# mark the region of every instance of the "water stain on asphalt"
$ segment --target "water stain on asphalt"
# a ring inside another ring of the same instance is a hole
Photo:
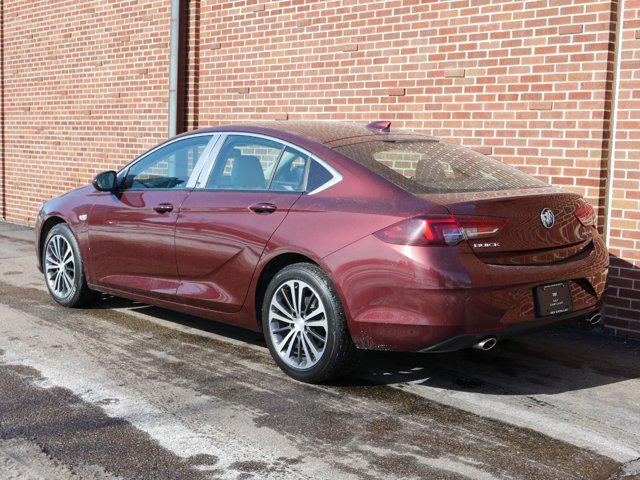
[[[39,446],[45,453],[71,467],[81,465],[99,465],[107,471],[126,478],[147,479],[151,476],[156,479],[190,478],[195,480],[205,478],[197,470],[191,469],[184,460],[159,446],[147,435],[121,420],[107,416],[100,408],[85,402],[67,390],[56,387],[46,389],[35,386],[34,382],[43,380],[37,371],[23,366],[0,365],[0,439],[28,439]]]
[[[270,463],[262,461],[250,460],[232,463],[229,468],[241,472],[242,472],[238,478],[262,478],[268,475],[274,475],[279,478],[286,478],[286,475],[288,467],[299,464],[302,460],[299,458],[287,458],[281,457]]]
[[[206,466],[216,465],[219,461],[218,457],[214,455],[206,454],[198,454],[189,457],[187,461],[188,464],[193,466],[198,465],[208,465]]]

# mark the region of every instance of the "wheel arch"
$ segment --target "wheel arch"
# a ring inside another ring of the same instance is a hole
[[[39,237],[38,242],[38,259],[42,259],[42,250],[44,246],[47,236],[52,228],[56,225],[63,223],[68,223],[63,217],[56,215],[52,215],[44,221],[41,228]]]
[[[283,252],[268,260],[261,270],[256,284],[255,293],[255,311],[258,328],[261,329],[262,311],[262,305],[265,293],[270,281],[277,272],[289,265],[297,263],[309,263],[317,266],[321,268],[328,274],[328,272],[315,260],[308,256],[298,252]]]

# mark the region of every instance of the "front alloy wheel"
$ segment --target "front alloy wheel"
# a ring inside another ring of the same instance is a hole
[[[47,235],[43,244],[41,262],[47,287],[54,300],[61,305],[69,307],[79,307],[86,306],[94,297],[94,292],[90,290],[87,284],[84,272],[84,264],[76,238],[69,226],[63,222],[53,226]]]
[[[51,292],[56,298],[63,299],[71,295],[75,289],[76,265],[75,257],[71,246],[64,236],[57,234],[50,237],[46,245],[45,258],[45,273],[49,288]]]

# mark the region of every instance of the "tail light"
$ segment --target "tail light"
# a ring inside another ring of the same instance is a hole
[[[376,237],[388,243],[404,245],[427,246],[440,246],[455,245],[466,239],[490,238],[499,232],[507,223],[507,219],[491,217],[451,216],[420,216],[407,219],[374,233]]]
[[[586,202],[575,211],[575,215],[581,223],[585,226],[594,226],[596,218],[595,217],[595,212],[592,206]]]

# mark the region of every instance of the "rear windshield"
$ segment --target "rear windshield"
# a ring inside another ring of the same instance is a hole
[[[392,141],[377,140],[338,147],[334,149],[402,188],[415,194],[473,192],[546,187],[546,183],[501,162],[456,144],[440,141]]]

